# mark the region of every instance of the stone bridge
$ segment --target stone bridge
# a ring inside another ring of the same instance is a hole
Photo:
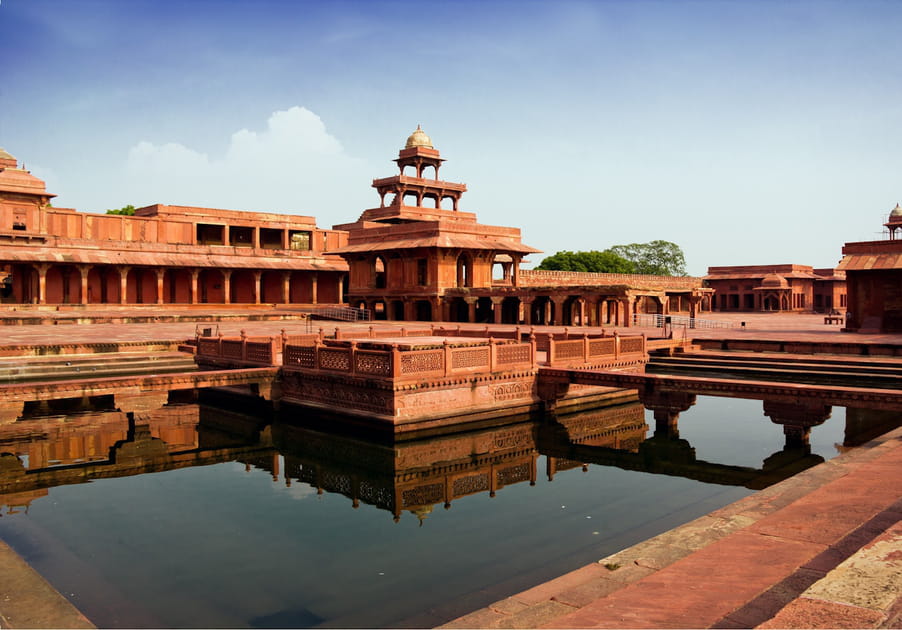
[[[0,385],[0,423],[15,421],[22,413],[25,403],[66,399],[89,399],[94,397],[111,395],[116,396],[117,405],[124,411],[138,412],[158,407],[166,402],[171,391],[192,390],[215,387],[247,386],[254,393],[268,400],[278,400],[279,367],[265,367],[207,371],[196,371],[172,374],[148,375],[70,380],[54,382],[33,382],[17,384]]]

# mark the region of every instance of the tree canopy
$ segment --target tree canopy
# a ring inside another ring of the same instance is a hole
[[[593,250],[586,252],[561,251],[543,259],[536,269],[543,270],[574,271],[581,272],[612,273],[634,273],[634,266],[632,262],[608,250],[602,251]]]
[[[105,214],[114,215],[126,215],[131,216],[135,214],[136,207],[130,204],[118,209],[108,209]]]
[[[671,242],[660,240],[655,240],[647,243],[634,243],[626,245],[616,245],[603,251],[596,250],[584,252],[561,251],[547,257],[536,267],[540,270],[551,270],[606,273],[629,273],[668,276],[681,276],[686,275],[684,254],[679,246]]]

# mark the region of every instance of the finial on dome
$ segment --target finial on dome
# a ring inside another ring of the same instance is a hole
[[[430,138],[421,128],[418,123],[417,129],[408,137],[405,148],[408,149],[416,147],[434,148]]]
[[[898,202],[895,207],[891,210],[890,217],[902,217],[902,207]]]

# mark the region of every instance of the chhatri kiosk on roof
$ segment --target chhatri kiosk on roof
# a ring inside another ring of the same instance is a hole
[[[390,319],[405,320],[477,321],[477,299],[466,300],[461,294],[448,295],[451,289],[491,289],[493,285],[493,266],[497,263],[503,267],[502,282],[516,287],[519,264],[525,255],[540,251],[521,243],[520,229],[477,224],[475,214],[459,211],[460,198],[467,189],[465,184],[439,180],[439,171],[444,161],[426,133],[419,126],[408,138],[396,161],[400,174],[374,180],[372,184],[380,196],[380,207],[365,210],[356,222],[333,227],[348,231],[348,245],[334,251],[347,261],[349,268],[348,300],[351,306],[363,305]],[[488,308],[493,310],[501,306],[490,302]]]

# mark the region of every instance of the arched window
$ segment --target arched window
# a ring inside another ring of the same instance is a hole
[[[382,256],[376,256],[373,269],[374,285],[375,288],[386,288],[387,284],[387,263]]]

